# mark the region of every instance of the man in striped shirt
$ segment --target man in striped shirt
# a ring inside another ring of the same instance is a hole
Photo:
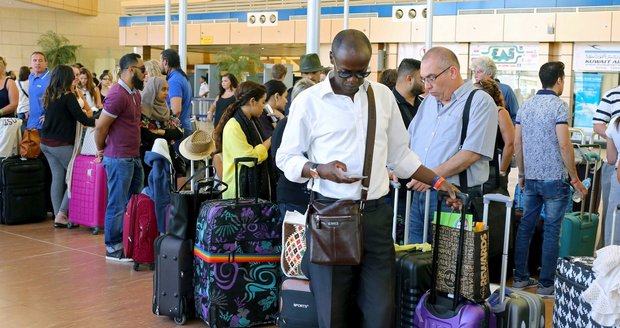
[[[606,133],[607,126],[611,119],[619,114],[620,114],[620,86],[618,86],[605,93],[605,94],[601,100],[592,120],[594,133],[598,134],[603,138],[607,138]],[[602,167],[601,182],[603,205],[600,223],[601,229],[601,237],[605,234],[604,230],[610,187],[610,179],[612,178],[614,171],[614,164],[612,164],[605,162]],[[596,248],[598,249],[605,246],[604,238],[600,238]]]

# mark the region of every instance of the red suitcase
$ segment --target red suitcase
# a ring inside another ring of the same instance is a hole
[[[105,212],[107,204],[107,177],[106,172],[102,164],[95,161],[96,156],[78,155],[74,161],[71,179],[71,196],[69,202],[69,216],[70,224],[79,224],[93,228],[92,232],[96,235],[104,227],[105,217]]]
[[[132,195],[125,211],[123,227],[123,244],[126,256],[134,260],[134,270],[138,271],[140,264],[148,264],[150,269],[154,270],[154,241],[159,235],[153,199],[144,194],[136,194]]]

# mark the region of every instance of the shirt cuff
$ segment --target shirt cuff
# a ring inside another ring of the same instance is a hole
[[[411,177],[418,169],[422,164],[417,154],[413,153],[414,152],[409,152],[406,157],[406,158],[392,165],[395,174],[400,178],[407,179]]]
[[[102,114],[106,114],[106,115],[111,117],[115,119],[118,117],[118,116],[111,113],[104,109],[102,110]]]
[[[283,171],[287,179],[292,182],[299,183],[305,183],[311,179],[302,176],[304,166],[308,161],[308,159],[302,156],[298,157],[294,157],[288,159],[287,167]]]

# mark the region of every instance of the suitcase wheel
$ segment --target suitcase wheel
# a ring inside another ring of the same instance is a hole
[[[66,228],[68,229],[72,229],[78,227],[79,227],[79,225],[75,225],[71,222],[68,222]]]
[[[150,263],[149,265],[149,269],[150,271],[154,271],[155,269],[155,263]]]
[[[183,325],[187,322],[187,318],[185,314],[184,314],[180,316],[175,316],[174,319],[175,324],[179,325]]]
[[[92,230],[92,234],[94,235],[98,235],[101,229],[100,227],[94,227]]]
[[[139,271],[139,264],[140,263],[134,262],[133,266],[133,270],[135,271]]]

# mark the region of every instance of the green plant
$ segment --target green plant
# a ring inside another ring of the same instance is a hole
[[[218,53],[215,56],[220,72],[224,73],[226,72],[235,75],[238,79],[243,80],[249,75],[257,74],[262,67],[262,63],[258,54],[243,53],[243,50],[239,48],[227,48],[226,50]]]
[[[76,62],[76,51],[82,46],[78,45],[71,45],[69,39],[62,35],[50,30],[40,36],[36,43],[41,47],[41,51],[45,54],[50,69],[63,64],[68,64]]]

